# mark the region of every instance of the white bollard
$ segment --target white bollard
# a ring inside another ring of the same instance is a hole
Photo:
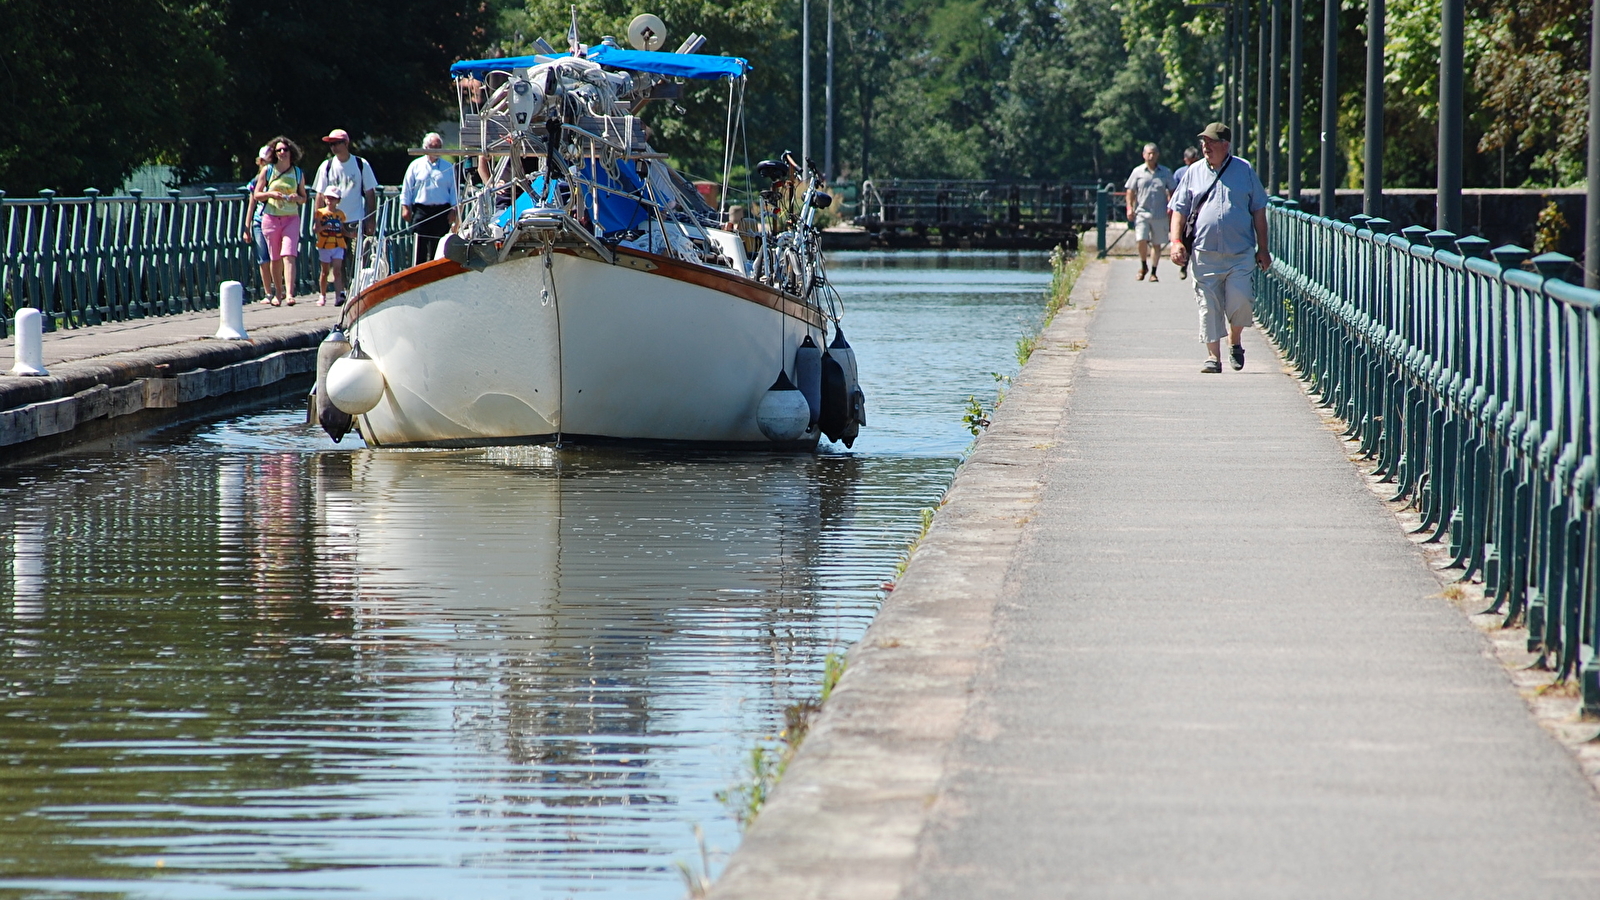
[[[225,281],[220,285],[220,324],[214,338],[225,340],[249,340],[245,329],[243,317],[244,289],[239,281]]]
[[[39,310],[31,308],[24,308],[17,311],[14,322],[14,365],[9,371],[9,375],[22,376],[44,376],[48,374],[43,365],[42,344],[42,320]]]

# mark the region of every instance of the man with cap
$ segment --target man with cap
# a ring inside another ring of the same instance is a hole
[[[343,129],[334,129],[322,140],[333,154],[319,166],[313,187],[314,192],[319,194],[336,187],[340,194],[340,207],[349,223],[363,222],[363,230],[368,234],[373,233],[377,206],[376,201],[377,181],[369,164],[363,159],[352,154],[352,143],[348,132]]]
[[[1171,199],[1171,258],[1176,265],[1191,264],[1200,320],[1200,340],[1207,345],[1208,359],[1201,372],[1215,374],[1221,371],[1220,340],[1226,335],[1230,341],[1230,364],[1235,371],[1243,368],[1242,329],[1252,322],[1253,268],[1270,268],[1265,190],[1250,163],[1231,155],[1231,131],[1225,124],[1212,122],[1199,134],[1204,161],[1191,166]]]

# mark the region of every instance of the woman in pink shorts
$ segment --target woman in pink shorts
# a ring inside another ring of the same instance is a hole
[[[271,258],[272,285],[276,296],[285,297],[287,305],[294,305],[295,268],[301,229],[301,209],[307,198],[303,174],[296,164],[301,156],[301,149],[287,137],[279,136],[268,143],[272,153],[271,166],[263,170],[257,180],[255,198],[264,204],[265,212],[262,218],[262,230]]]

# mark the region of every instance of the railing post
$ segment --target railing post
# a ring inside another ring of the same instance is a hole
[[[127,260],[129,287],[127,298],[127,316],[131,319],[144,317],[148,311],[149,286],[146,259],[146,239],[148,226],[143,205],[143,189],[133,188],[129,193],[134,199],[134,208],[130,222],[129,249]]]
[[[46,201],[40,225],[39,242],[41,251],[40,270],[40,290],[37,301],[42,320],[42,330],[47,333],[54,332],[56,328],[54,309],[58,277],[58,243],[59,239],[58,216],[54,203],[56,192],[51,189],[42,189],[39,193]]]
[[[1592,0],[1587,149],[1587,181],[1585,227],[1584,286],[1593,289],[1600,289],[1600,83],[1596,83],[1600,76],[1600,0]],[[1600,705],[1600,693],[1596,694],[1596,703]],[[1600,679],[1595,689],[1600,692]]]
[[[1337,53],[1340,0],[1325,0],[1324,19],[1323,74],[1320,145],[1320,191],[1319,214],[1327,219],[1336,219],[1336,151],[1338,94],[1337,89]]]
[[[1301,196],[1301,118],[1303,103],[1303,73],[1304,63],[1303,30],[1304,19],[1303,0],[1291,0],[1288,135],[1286,166],[1288,199],[1298,204]]]
[[[1383,152],[1384,82],[1385,0],[1368,0],[1365,131],[1364,190],[1363,212],[1370,217],[1383,216]]]
[[[16,311],[16,301],[20,294],[20,288],[14,287],[11,269],[15,255],[12,242],[15,231],[13,218],[4,207],[6,191],[0,190],[0,223],[4,223],[5,235],[0,241],[0,251],[5,252],[0,258],[0,339],[7,337],[10,327],[8,323]]]
[[[1107,254],[1107,231],[1109,219],[1111,183],[1106,183],[1097,190],[1096,207],[1097,257],[1103,259]]]
[[[101,292],[100,275],[104,268],[102,264],[102,243],[100,237],[99,190],[91,187],[84,192],[89,199],[88,219],[85,225],[85,246],[83,254],[81,289],[78,295],[82,325],[98,325],[104,321],[101,312]]]
[[[1464,120],[1464,0],[1442,0],[1441,30],[1438,147],[1438,173],[1436,229],[1463,232],[1462,209],[1462,189]]]

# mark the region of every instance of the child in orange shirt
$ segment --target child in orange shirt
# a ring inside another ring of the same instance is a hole
[[[336,305],[340,304],[344,295],[343,280],[343,262],[347,243],[346,230],[346,217],[339,207],[341,196],[337,190],[329,190],[319,194],[319,204],[315,211],[313,227],[320,264],[318,306],[325,306],[328,281],[332,275],[336,291]]]

